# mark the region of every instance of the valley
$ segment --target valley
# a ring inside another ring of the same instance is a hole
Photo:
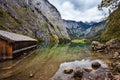
[[[58,5],[53,5],[52,0],[0,0],[0,31],[5,32],[6,30],[6,34],[2,33],[0,36],[0,55],[4,60],[0,62],[0,80],[81,80],[83,77],[86,80],[108,80],[106,79],[115,80],[119,80],[120,78],[120,24],[120,9],[119,0],[115,0],[115,4],[113,0],[101,0],[98,5],[96,1],[90,2],[87,0],[84,2],[80,0],[73,1],[71,0],[65,0],[58,1],[56,0],[55,4],[60,4]],[[34,47],[34,50],[28,49],[28,52],[20,52],[18,56],[14,58],[8,59],[4,57],[9,55],[8,53],[13,56],[12,52],[14,53],[24,49],[31,48]],[[108,14],[104,18],[100,19],[99,18],[104,15],[99,11],[103,8],[108,8]],[[36,42],[32,42],[26,39],[29,38],[28,37]],[[18,34],[19,36],[14,36],[10,35],[12,32],[14,35]],[[17,47],[18,48],[22,45],[19,50],[13,50]],[[109,9],[112,5],[113,9]],[[71,19],[76,18],[76,21]],[[17,39],[20,39],[18,43]],[[103,74],[107,74],[104,77]],[[69,19],[62,18],[66,17]],[[20,37],[20,35],[25,37]],[[80,19],[78,22],[78,18]],[[67,12],[67,17],[66,15]],[[15,40],[10,40],[13,39]],[[101,77],[102,74],[102,79]]]

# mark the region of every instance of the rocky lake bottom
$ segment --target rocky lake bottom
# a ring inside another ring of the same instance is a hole
[[[92,69],[91,64],[94,62],[99,62],[103,68],[108,68],[110,69],[109,65],[115,61],[110,59],[111,56],[108,54],[93,53],[90,49],[90,45],[88,44],[79,44],[67,43],[69,44],[65,44],[59,45],[57,44],[53,46],[48,46],[43,48],[39,48],[36,50],[32,52],[23,58],[20,57],[16,59],[8,61],[2,62],[0,62],[0,80],[82,80],[80,79],[73,79],[75,72],[76,71],[84,68],[88,71]],[[65,69],[71,69],[69,74],[69,70],[68,71],[68,73],[65,73]],[[83,72],[82,77],[86,75],[90,75],[86,73],[84,73]],[[85,80],[87,80],[86,78]],[[89,78],[88,80],[90,80]]]

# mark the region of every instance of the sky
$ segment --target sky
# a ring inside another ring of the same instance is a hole
[[[49,2],[55,6],[57,8],[61,15],[62,19],[69,20],[81,21],[85,22],[98,21],[102,19],[107,16],[108,16],[108,12],[107,9],[104,9],[104,11],[99,11],[97,7],[98,7],[98,4],[100,4],[101,0],[49,0]]]

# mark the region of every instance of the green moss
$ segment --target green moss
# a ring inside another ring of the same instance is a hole
[[[47,37],[49,37],[51,44],[53,44],[58,42],[58,39],[56,35],[51,34]]]
[[[26,12],[28,12],[28,8],[27,5],[24,5],[23,7],[23,11]]]
[[[5,27],[2,25],[0,25],[0,30],[7,30],[6,27]]]
[[[21,25],[23,22],[20,20],[16,18],[10,13],[8,11],[8,15],[13,18],[15,22]]]
[[[44,24],[46,25],[42,25],[41,28],[42,30],[46,30],[46,26],[48,25]]]
[[[57,26],[56,26],[59,31],[62,31],[61,27]]]
[[[3,18],[5,17],[5,12],[4,11],[0,9],[0,17]]]
[[[38,42],[39,43],[45,42],[42,40],[44,39],[42,39],[38,37],[36,37],[36,38]]]
[[[59,37],[60,38],[64,39],[64,37],[61,32],[62,29],[58,26],[54,27],[54,29],[55,31]]]

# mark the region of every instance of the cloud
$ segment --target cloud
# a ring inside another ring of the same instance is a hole
[[[85,10],[98,6],[98,4],[99,4],[101,0],[96,0],[98,1],[94,0],[76,0],[72,1],[74,0],[69,0],[72,4],[73,2],[73,4],[75,8],[76,9],[81,10]]]
[[[98,10],[97,7],[99,3],[100,5],[101,0],[49,0],[55,7],[56,5],[56,7],[60,12],[63,19],[73,20],[80,21],[89,21],[87,22],[93,21],[100,20],[100,19],[105,17],[104,14],[108,12],[105,10],[105,13],[102,13],[104,12]]]

